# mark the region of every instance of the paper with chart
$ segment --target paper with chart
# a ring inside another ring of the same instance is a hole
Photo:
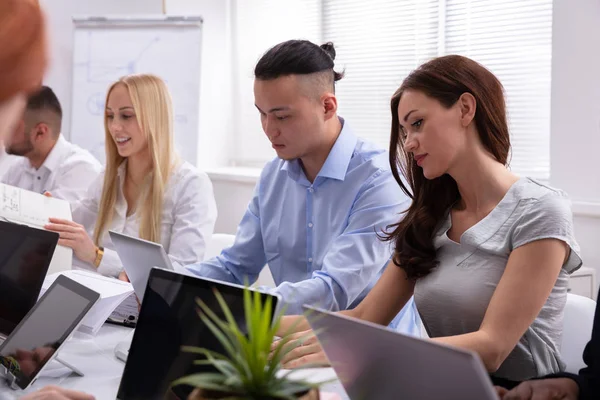
[[[8,221],[26,225],[37,228],[44,229],[44,225],[48,223],[49,218],[53,217],[72,220],[70,204],[64,200],[44,196],[44,195],[0,183],[0,218]],[[71,269],[73,256],[71,248],[61,246],[57,246],[53,255],[48,272],[48,274],[55,272]]]

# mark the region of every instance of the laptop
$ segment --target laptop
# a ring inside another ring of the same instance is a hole
[[[60,275],[5,341],[0,346],[0,372],[14,389],[25,389],[30,386],[49,363],[54,360],[62,347],[78,326],[86,314],[97,301],[101,295],[66,277]],[[80,374],[76,369],[63,362],[59,361]]]
[[[138,298],[143,299],[150,272],[150,270],[154,267],[170,270],[175,270],[166,252],[161,244],[152,242],[113,231],[109,231],[109,235],[131,283]]]
[[[191,387],[179,386],[170,391],[169,386],[176,379],[194,373],[205,371],[214,371],[208,366],[199,366],[192,364],[200,357],[196,354],[181,352],[181,346],[186,345],[208,348],[218,352],[224,352],[219,342],[202,322],[198,316],[196,298],[200,298],[219,316],[224,317],[212,290],[217,289],[224,298],[242,331],[246,327],[244,309],[243,287],[156,268],[152,268],[145,293],[139,317],[120,384],[117,398],[122,400],[143,399],[163,399],[168,391],[169,398],[185,399],[191,391]],[[279,297],[268,294],[262,294],[263,298],[272,297],[273,305],[273,315],[277,315],[281,302]]]
[[[0,341],[8,337],[38,300],[41,289],[59,238],[59,233],[43,230],[10,222],[0,221]]]
[[[136,327],[138,316],[138,299],[143,299],[150,271],[152,267],[156,267],[171,270],[175,270],[166,252],[161,244],[152,242],[113,231],[109,231],[109,235],[135,292],[121,304],[109,317],[108,322],[115,323],[131,327]]]
[[[456,400],[472,399],[485,400],[497,400],[497,396],[490,379],[479,356],[474,352],[456,348],[434,342],[404,335],[385,327],[339,314],[304,306],[308,314],[308,321],[345,390],[352,400],[367,399],[433,399]]]

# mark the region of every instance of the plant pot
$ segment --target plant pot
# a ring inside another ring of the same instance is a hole
[[[227,397],[231,398],[230,395],[225,394],[221,392],[207,391],[198,388],[193,391],[189,396],[187,400],[216,400]],[[308,392],[301,394],[296,398],[299,400],[319,400],[320,398],[318,389],[313,389]],[[264,398],[263,400],[269,400],[269,398]]]

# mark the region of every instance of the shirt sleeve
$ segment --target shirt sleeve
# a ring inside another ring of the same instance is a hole
[[[178,183],[177,193],[172,212],[174,221],[171,234],[171,238],[167,248],[170,260],[182,266],[202,261],[206,250],[207,244],[211,239],[217,217],[217,209],[212,184],[208,176],[204,173],[193,173],[189,179],[184,179]]]
[[[97,219],[104,178],[103,172],[95,178],[91,185],[90,184],[85,195],[79,202],[71,203],[73,208],[72,215],[73,221],[83,226],[91,239],[93,240],[94,229]],[[104,275],[112,275],[100,272],[100,267],[107,271],[108,265],[111,264],[110,260],[112,257],[114,264],[114,257],[118,258],[117,254],[111,255],[110,250],[106,250],[98,271]],[[90,268],[94,267],[90,264],[79,259],[74,255],[74,265],[84,264]]]
[[[104,178],[104,174],[102,173],[95,178],[89,186],[84,197],[79,201],[74,204],[72,202],[72,217],[73,221],[84,226],[88,234],[93,240],[93,232],[98,213]]]
[[[384,269],[392,253],[391,243],[381,241],[378,235],[390,225],[398,222],[409,205],[409,200],[403,193],[393,178],[390,171],[380,171],[370,182],[366,182],[363,189],[359,193],[350,212],[348,224],[342,234],[333,241],[330,249],[324,258],[322,268],[313,272],[310,279],[298,282],[284,282],[273,290],[282,296],[287,305],[286,314],[303,314],[302,304],[309,304],[335,311],[347,309],[367,287],[370,282]]]
[[[579,246],[575,240],[573,224],[573,218],[569,199],[566,195],[555,192],[551,192],[537,199],[532,200],[518,222],[515,228],[512,240],[512,245],[513,249],[517,248],[537,240],[550,239],[557,239],[566,243],[570,248],[570,254],[563,266],[567,273],[571,273],[578,269],[582,264]]]
[[[218,256],[200,263],[187,266],[187,270],[197,275],[227,282],[242,284],[255,282],[260,272],[266,263],[266,259],[262,236],[259,206],[260,196],[260,180],[255,188],[253,196],[245,213],[238,227],[234,244],[230,247],[223,250]]]
[[[100,165],[86,160],[79,160],[72,163],[69,163],[61,167],[61,171],[54,181],[53,187],[44,188],[44,190],[50,192],[53,197],[65,200],[72,204],[76,204],[86,196],[90,183],[94,182],[100,173]]]

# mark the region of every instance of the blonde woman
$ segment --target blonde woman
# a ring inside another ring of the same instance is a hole
[[[112,230],[162,244],[173,262],[183,265],[201,261],[208,241],[212,234],[216,217],[216,207],[212,186],[208,177],[186,162],[180,160],[174,151],[173,136],[173,119],[170,95],[164,82],[156,76],[144,74],[123,77],[110,86],[107,94],[105,115],[106,171],[91,186],[86,197],[73,211],[74,222],[51,218],[46,228],[60,233],[59,244],[73,249],[75,257],[74,268],[90,269],[106,276],[118,277],[123,268],[107,233]]]

